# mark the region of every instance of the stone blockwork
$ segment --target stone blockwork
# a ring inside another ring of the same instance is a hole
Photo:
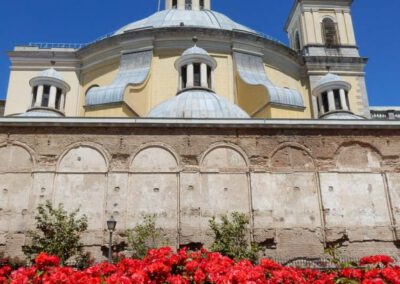
[[[157,214],[157,224],[164,228],[165,235],[160,242],[177,247],[187,244],[199,243],[210,244],[211,238],[207,223],[211,217],[234,211],[244,212],[251,218],[252,238],[265,247],[265,253],[270,256],[291,257],[309,256],[316,257],[323,255],[324,245],[339,243],[346,254],[354,256],[379,253],[398,254],[400,211],[400,127],[384,128],[327,126],[266,127],[254,124],[224,127],[218,124],[150,124],[146,126],[133,124],[96,125],[68,124],[47,122],[40,124],[0,124],[0,245],[0,250],[12,256],[21,255],[21,246],[27,241],[23,232],[33,227],[35,207],[46,200],[64,204],[68,210],[80,209],[89,219],[89,231],[84,237],[84,243],[97,257],[101,257],[101,247],[107,243],[106,221],[112,214],[118,222],[117,242],[124,242],[124,232],[139,222],[144,214]]]

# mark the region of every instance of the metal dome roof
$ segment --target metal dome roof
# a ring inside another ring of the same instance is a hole
[[[233,119],[237,118],[248,119],[249,115],[238,106],[217,95],[213,92],[205,90],[189,89],[170,99],[163,102],[151,110],[147,117],[154,118],[229,118]]]
[[[60,73],[55,70],[54,68],[50,68],[50,69],[45,70],[41,72],[38,76],[39,77],[47,77],[57,79],[63,81],[65,81],[64,80]]]
[[[209,55],[207,51],[205,49],[201,48],[196,45],[186,50],[182,53],[182,56],[189,55]]]
[[[318,86],[333,82],[341,82],[344,80],[339,76],[335,74],[329,73],[323,77],[317,84],[317,86]]]
[[[149,28],[177,27],[181,26],[192,27],[197,27],[227,30],[238,30],[253,33],[258,33],[253,30],[235,22],[223,14],[209,10],[188,10],[171,9],[158,12],[144,19],[129,24],[123,27],[116,32],[115,35],[121,34],[128,31]]]
[[[54,111],[50,109],[31,109],[24,113],[18,115],[16,116],[23,117],[63,117],[63,115],[61,115],[61,113]]]

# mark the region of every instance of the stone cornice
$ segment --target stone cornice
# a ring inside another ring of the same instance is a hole
[[[222,129],[226,128],[249,129],[323,129],[352,129],[356,130],[369,129],[393,129],[400,130],[400,121],[362,120],[282,120],[260,119],[239,119],[235,120],[229,119],[156,119],[134,118],[41,118],[5,117],[0,119],[0,128],[9,127],[32,127],[45,129],[49,127],[64,128],[166,128],[209,128]]]

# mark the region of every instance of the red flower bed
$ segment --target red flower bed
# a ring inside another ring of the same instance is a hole
[[[79,271],[69,267],[60,267],[58,258],[41,253],[36,259],[34,266],[13,271],[8,267],[0,267],[0,284],[37,284],[41,283],[50,284],[76,283],[81,284],[104,284],[152,283],[190,284],[188,283],[205,284],[213,283],[220,284],[246,283],[253,284],[263,283],[268,284],[315,283],[319,284],[352,283],[370,284],[387,283],[400,284],[400,267],[392,266],[393,260],[388,256],[375,256],[362,259],[360,265],[366,265],[361,269],[347,268],[339,271],[325,272],[308,269],[303,270],[282,266],[268,259],[261,260],[258,266],[246,260],[236,262],[218,253],[211,253],[204,250],[196,252],[188,252],[184,249],[174,254],[171,248],[163,248],[156,250],[151,250],[144,260],[123,259],[116,265],[105,263],[98,264],[82,271]]]

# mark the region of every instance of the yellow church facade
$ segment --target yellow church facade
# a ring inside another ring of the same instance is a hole
[[[81,236],[85,249],[101,260],[108,245],[107,220],[113,217],[118,223],[115,235],[116,253],[126,250],[126,231],[141,223],[145,215],[156,215],[157,225],[165,231],[158,242],[175,248],[212,245],[209,219],[239,211],[249,217],[249,238],[261,247],[265,256],[291,260],[324,257],[324,249],[339,246],[343,255],[355,257],[378,254],[399,255],[400,229],[400,107],[369,107],[365,77],[366,58],[360,56],[351,16],[352,0],[295,0],[285,27],[289,40],[288,46],[239,23],[212,9],[212,0],[165,0],[164,8],[147,18],[135,21],[104,37],[89,44],[33,44],[16,47],[8,54],[11,62],[10,78],[4,117],[0,117],[0,249],[5,255],[24,257],[21,248],[30,242],[27,232],[34,228],[36,207],[48,200],[55,204],[63,204],[68,211],[79,210],[88,217],[88,231]]]
[[[241,108],[252,118],[279,119],[318,119],[321,115],[317,95],[313,95],[313,89],[325,75],[333,73],[349,84],[348,97],[348,110],[356,116],[369,118],[369,109],[364,74],[364,68],[367,60],[359,56],[350,11],[351,1],[338,1],[333,5],[326,1],[297,1],[293,7],[286,26],[290,41],[290,47],[243,26],[224,15],[211,10],[211,2],[195,0],[189,4],[184,1],[167,0],[165,4],[166,9],[137,22],[132,23],[103,39],[78,49],[73,46],[39,46],[18,47],[8,54],[12,63],[5,115],[10,116],[23,114],[34,106],[32,94],[35,88],[29,82],[41,72],[53,68],[70,87],[63,101],[64,105],[58,111],[65,117],[145,117],[155,106],[178,94],[181,70],[177,70],[174,65],[184,51],[192,46],[194,36],[198,39],[197,45],[207,51],[217,64],[212,73],[212,91]],[[45,110],[54,107],[41,102],[37,106]],[[124,61],[132,64],[123,70]]]

